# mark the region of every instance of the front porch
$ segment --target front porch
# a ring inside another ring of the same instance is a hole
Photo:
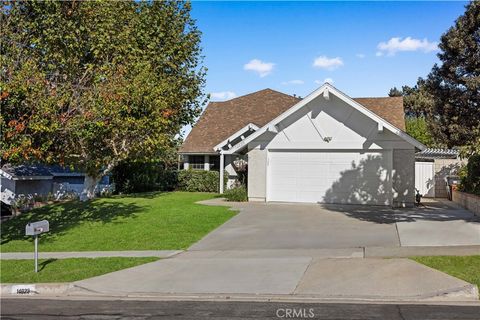
[[[218,144],[212,149],[216,152],[206,153],[180,153],[181,159],[180,166],[185,170],[202,170],[211,171],[209,170],[219,171],[220,187],[219,193],[223,195],[224,189],[224,172],[227,172],[228,176],[226,185],[227,189],[231,188],[240,183],[239,179],[240,175],[239,172],[245,172],[247,169],[247,160],[245,139],[258,130],[260,128],[254,124],[250,123],[236,132],[226,139]],[[237,151],[231,152],[234,147]],[[183,166],[181,163],[183,160]]]
[[[227,175],[226,188],[229,189],[240,183],[239,179],[240,179],[238,164],[238,160],[242,160],[246,161],[246,155],[234,154],[213,153],[211,154],[181,154],[179,169],[190,170],[219,171],[219,182],[220,188],[219,193],[223,195],[225,183],[224,179],[226,171]]]

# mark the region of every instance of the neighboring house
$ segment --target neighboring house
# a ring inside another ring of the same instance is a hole
[[[184,157],[184,169],[191,169],[227,171],[229,176],[228,187],[232,185],[236,175],[233,162],[237,157],[248,161],[248,197],[250,201],[266,201],[363,204],[398,206],[410,206],[414,204],[415,162],[415,150],[425,150],[425,146],[404,132],[405,128],[403,101],[402,97],[370,98],[353,99],[329,84],[325,84],[303,99],[291,96],[269,89],[263,90],[227,101],[210,103],[184,142],[179,152]],[[223,193],[223,174],[220,174],[221,189]]]
[[[446,182],[446,177],[451,176],[456,176],[462,164],[466,164],[466,161],[459,159],[459,151],[454,149],[447,149],[429,148],[416,153],[415,158],[415,186],[424,197],[448,198],[448,194]]]
[[[0,169],[1,185],[1,201],[9,205],[15,197],[19,195],[36,195],[45,196],[49,194],[53,194],[65,192],[72,192],[78,194],[82,192],[85,174],[80,172],[73,171],[69,169],[58,166],[47,166],[39,164],[37,165],[21,165],[17,166],[5,165]],[[98,186],[103,187],[109,184],[109,177],[105,176]]]

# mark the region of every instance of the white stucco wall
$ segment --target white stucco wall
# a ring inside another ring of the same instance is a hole
[[[248,144],[249,179],[248,190],[250,200],[259,200],[264,201],[266,196],[267,166],[268,150],[301,150],[334,151],[343,150],[363,152],[367,151],[382,150],[391,152],[392,170],[391,178],[392,182],[392,203],[401,203],[407,205],[412,201],[411,197],[414,186],[414,147],[395,134],[385,128],[379,133],[377,123],[365,115],[345,103],[334,95],[330,95],[330,100],[318,97],[309,103],[306,107],[290,116],[277,126],[279,132],[275,134],[268,131]],[[324,141],[325,137],[332,137],[330,142]]]
[[[393,190],[393,207],[413,207],[415,202],[415,149],[393,149],[393,170],[392,174]]]
[[[248,154],[248,196],[250,201],[265,201],[266,195],[266,172],[267,154],[267,150],[258,148],[251,150]]]

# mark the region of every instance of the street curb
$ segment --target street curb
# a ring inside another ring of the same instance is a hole
[[[40,295],[57,295],[66,294],[74,285],[71,283],[43,283],[35,284],[15,283],[10,284],[0,284],[1,292],[2,296],[17,296]]]
[[[89,298],[100,299],[105,298],[144,299],[186,301],[251,301],[302,302],[306,303],[317,302],[346,302],[351,301],[355,302],[374,303],[402,302],[433,303],[439,302],[444,303],[460,303],[464,302],[480,304],[479,297],[479,291],[476,285],[471,284],[445,291],[433,292],[427,295],[398,297],[382,297],[382,298],[367,296],[326,296],[291,294],[280,295],[258,294],[230,294],[226,293],[210,294],[191,294],[169,293],[120,293],[116,294],[111,292],[102,293],[87,289],[72,283],[44,283],[42,284],[1,284],[1,293],[4,298],[8,298],[24,296],[67,298]],[[29,293],[23,294],[11,293],[18,288],[27,287],[32,286],[35,288]]]
[[[69,289],[68,296],[112,297],[127,298],[157,298],[180,300],[209,300],[214,299],[240,301],[290,301],[301,302],[324,301],[349,301],[382,302],[391,301],[398,302],[400,301],[407,302],[415,301],[420,302],[479,302],[479,292],[476,285],[470,284],[465,286],[444,291],[433,292],[425,295],[399,297],[349,296],[329,296],[321,295],[299,294],[230,294],[226,293],[198,294],[191,293],[187,294],[175,293],[126,293],[100,292],[92,291],[76,285]]]

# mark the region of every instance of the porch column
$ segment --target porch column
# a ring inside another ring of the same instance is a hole
[[[220,192],[218,193],[223,194],[224,192],[224,155],[222,151],[220,154],[220,172],[219,170],[220,178],[220,187],[219,185]]]
[[[205,171],[209,171],[210,169],[209,159],[209,155],[204,155],[204,169]]]

